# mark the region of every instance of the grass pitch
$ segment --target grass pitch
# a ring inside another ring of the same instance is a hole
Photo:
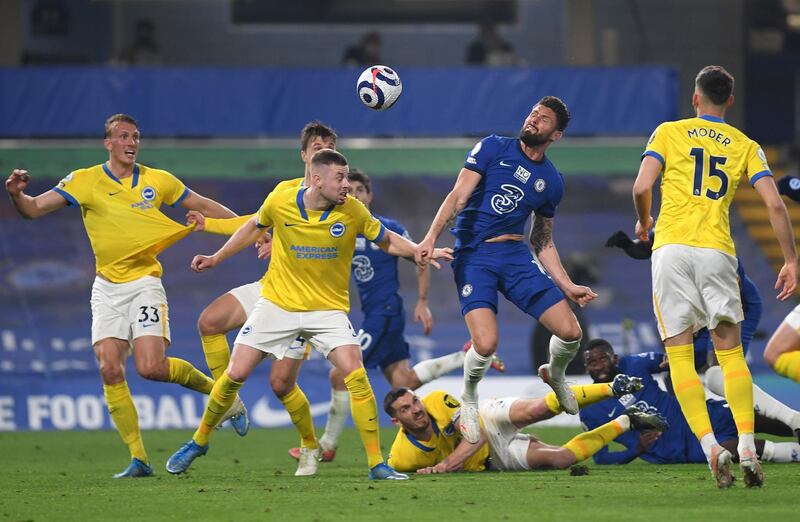
[[[171,476],[164,469],[166,458],[191,436],[189,431],[144,432],[145,442],[156,475],[152,478],[112,480],[111,475],[122,470],[128,463],[127,452],[115,432],[0,433],[0,521],[135,520],[272,520],[317,521],[390,520],[394,521],[503,520],[634,520],[642,522],[665,520],[797,520],[795,497],[800,481],[800,464],[765,464],[766,484],[763,489],[747,490],[739,480],[731,490],[716,490],[705,465],[656,466],[637,461],[626,466],[597,466],[589,461],[589,475],[571,477],[569,471],[458,474],[414,477],[406,482],[368,482],[367,469],[355,430],[346,430],[335,462],[322,464],[317,477],[294,478],[295,463],[285,451],[297,442],[293,429],[253,430],[241,440],[228,428],[214,435],[208,455],[197,459],[187,475]],[[563,443],[576,432],[571,429],[548,428],[534,431],[547,442]],[[395,432],[383,428],[384,448],[388,448]]]

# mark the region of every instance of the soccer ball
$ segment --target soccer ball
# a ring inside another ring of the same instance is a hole
[[[398,74],[393,69],[383,65],[376,65],[366,68],[359,77],[357,83],[357,91],[359,98],[365,106],[371,109],[380,111],[385,110],[393,106],[400,96],[402,92],[402,85]]]

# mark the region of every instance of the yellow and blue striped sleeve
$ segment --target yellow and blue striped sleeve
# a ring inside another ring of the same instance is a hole
[[[654,130],[649,139],[642,157],[649,156],[653,157],[659,161],[662,165],[662,169],[665,166],[667,154],[668,130],[666,123],[663,123]]]
[[[276,192],[272,192],[267,197],[257,213],[257,226],[260,228],[269,228],[273,226],[274,220],[273,212],[274,206],[273,202],[276,194]]]
[[[69,173],[52,189],[67,200],[68,205],[77,207],[88,204],[92,200],[94,182],[92,182],[94,178],[90,175],[88,169],[82,169]]]
[[[766,176],[772,176],[772,173],[769,167],[766,156],[761,147],[756,142],[752,142],[748,151],[747,166],[747,174],[751,187],[760,179]]]

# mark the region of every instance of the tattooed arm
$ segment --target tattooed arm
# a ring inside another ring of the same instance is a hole
[[[425,237],[416,248],[415,259],[418,265],[425,266],[429,260],[436,240],[442,232],[456,217],[464,208],[470,196],[480,182],[482,176],[477,172],[468,169],[462,168],[454,186],[441,205]]]
[[[537,216],[532,212],[532,226],[529,238],[535,254],[543,268],[567,297],[581,306],[585,305],[597,296],[590,288],[574,284],[561,263],[560,257],[553,241],[553,218]]]

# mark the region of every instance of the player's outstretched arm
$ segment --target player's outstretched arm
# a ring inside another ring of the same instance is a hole
[[[65,198],[53,190],[50,190],[34,197],[28,195],[23,192],[28,185],[31,178],[26,170],[14,169],[6,181],[5,186],[13,206],[20,215],[26,219],[35,219],[54,211],[67,206],[68,202]]]
[[[647,242],[649,231],[653,224],[653,219],[651,215],[652,199],[652,188],[662,169],[662,165],[659,160],[651,156],[645,156],[641,162],[639,171],[633,187],[633,200],[637,215],[637,222],[635,228],[635,233],[638,239]]]
[[[488,441],[485,434],[482,429],[479,441],[473,444],[462,439],[454,449],[452,453],[436,465],[416,470],[420,474],[433,474],[453,472],[462,470],[464,463],[482,447]]]
[[[468,169],[462,168],[454,186],[441,205],[425,237],[416,247],[414,254],[415,260],[420,267],[428,263],[436,241],[447,225],[452,222],[465,206],[470,196],[479,183],[482,177],[480,173]]]
[[[211,256],[198,255],[192,260],[191,267],[195,272],[201,272],[206,269],[216,266],[229,257],[237,253],[257,240],[261,232],[257,225],[257,218],[255,216],[240,227],[240,228],[216,253]]]
[[[235,213],[223,205],[209,198],[200,195],[190,189],[188,195],[181,201],[180,206],[186,209],[198,211],[206,217],[215,218],[229,218],[238,217]]]
[[[529,240],[540,263],[550,276],[554,282],[568,298],[583,307],[597,296],[589,287],[574,284],[561,263],[559,255],[552,238],[553,218],[538,216],[533,213],[532,218],[532,225]]]
[[[779,194],[773,178],[769,176],[763,176],[755,182],[754,187],[757,191],[767,206],[770,223],[776,235],[784,257],[784,264],[780,271],[774,289],[779,290],[778,299],[785,300],[793,294],[797,285],[797,253],[791,224],[788,212]]]
[[[381,240],[378,244],[386,253],[399,257],[414,257],[417,245],[406,238],[390,230],[386,230],[386,232]],[[434,265],[437,269],[442,267],[435,261],[438,259],[444,259],[449,261],[453,259],[451,248],[431,248],[426,257],[427,261]]]

